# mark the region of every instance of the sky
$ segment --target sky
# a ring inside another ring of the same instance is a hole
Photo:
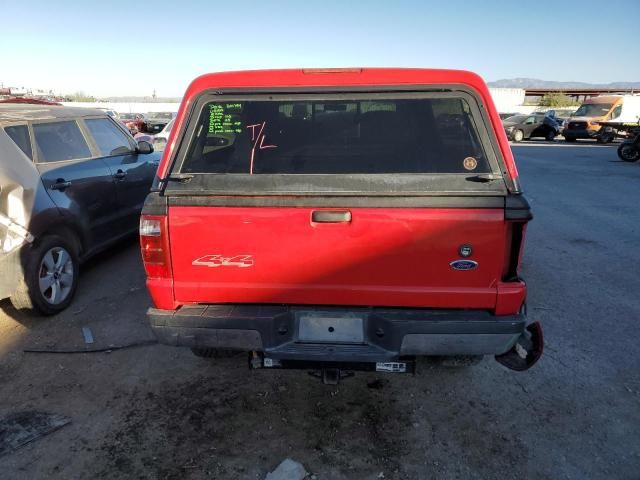
[[[640,12],[640,0],[607,0],[605,11],[602,0],[563,0],[540,3],[536,1],[449,0],[429,1],[278,0],[188,1],[110,1],[97,2],[0,0],[0,83],[6,86],[38,88],[69,94],[80,91],[95,96],[150,95],[155,91],[161,97],[180,97],[192,79],[205,72],[263,68],[340,67],[416,67],[469,69],[491,81],[504,78],[527,77],[548,80],[606,83],[614,81],[640,81],[640,64],[637,52]]]

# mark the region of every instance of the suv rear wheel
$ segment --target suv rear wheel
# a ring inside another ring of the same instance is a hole
[[[42,238],[37,246],[30,252],[26,261],[24,276],[15,292],[11,297],[11,302],[16,309],[35,311],[45,315],[53,315],[65,309],[71,302],[76,291],[79,269],[79,265],[77,249],[74,243],[58,235],[49,235]]]
[[[515,142],[519,142],[523,140],[524,138],[524,133],[523,131],[518,129],[513,132],[513,141]]]

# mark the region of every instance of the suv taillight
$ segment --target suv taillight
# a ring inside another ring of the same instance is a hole
[[[140,238],[142,258],[147,277],[152,278],[170,278],[172,274],[171,269],[168,235],[167,220],[167,216],[146,215],[142,215],[140,222]]]

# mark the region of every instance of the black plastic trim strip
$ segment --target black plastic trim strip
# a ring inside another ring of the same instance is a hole
[[[274,196],[265,197],[243,196],[170,196],[168,200],[168,206],[200,206],[223,207],[304,207],[379,208],[455,208],[504,209],[504,197],[494,196],[407,196],[400,197],[378,196]]]
[[[505,198],[505,220],[510,221],[514,221],[529,222],[534,218],[529,204],[526,198],[521,194],[516,195],[510,195]]]
[[[170,177],[170,184],[165,191],[168,195],[253,195],[261,196],[274,195],[298,195],[302,196],[321,195],[375,196],[379,195],[396,196],[436,196],[449,195],[470,196],[487,195],[494,196],[508,194],[501,178],[494,178],[485,182],[477,182],[477,175],[455,174],[401,174],[385,175],[359,174],[343,175],[317,174],[311,175],[277,174],[246,175],[242,174],[184,174]]]
[[[168,206],[167,197],[162,196],[159,192],[152,192],[146,197],[141,214],[144,215],[155,215],[159,216],[163,215],[167,215],[168,210]]]
[[[336,346],[334,350],[327,353],[325,360],[339,360],[345,353],[351,361],[380,361],[386,357],[397,357],[401,352],[403,341],[407,335],[478,335],[477,342],[482,343],[486,335],[503,335],[516,337],[524,331],[526,320],[525,315],[495,316],[486,311],[476,310],[455,310],[343,307],[288,305],[227,304],[223,305],[200,305],[192,307],[184,307],[176,311],[149,309],[147,315],[152,329],[161,343],[194,347],[225,347],[255,350],[257,345],[267,352],[278,354],[275,358],[292,358],[322,360],[325,354],[321,351],[331,345],[297,343],[298,313],[315,312],[341,316],[354,314],[363,318],[365,344]],[[451,346],[455,349],[457,340],[450,338]],[[299,350],[297,354],[290,349]]]

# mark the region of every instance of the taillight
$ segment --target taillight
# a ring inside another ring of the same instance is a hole
[[[508,282],[519,281],[519,276],[518,271],[522,260],[524,241],[527,223],[533,219],[529,204],[524,196],[520,195],[511,195],[506,197],[505,202],[506,242],[503,276],[503,281]]]
[[[505,257],[503,275],[503,281],[510,282],[519,281],[519,270],[524,250],[524,240],[527,224],[524,222],[507,222],[507,236],[506,240],[507,246],[505,250]]]
[[[143,215],[140,221],[140,240],[143,263],[147,276],[151,278],[170,278],[172,273],[171,268],[168,235],[167,220],[167,216]]]

